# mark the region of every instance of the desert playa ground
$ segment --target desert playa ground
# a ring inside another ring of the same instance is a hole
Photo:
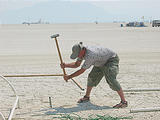
[[[59,65],[60,63],[58,53],[56,48],[55,41],[50,38],[51,35],[56,33],[60,34],[58,41],[62,56],[64,62],[72,62],[69,57],[71,53],[71,49],[72,45],[81,41],[86,45],[98,45],[109,48],[117,52],[120,58],[120,71],[117,79],[124,89],[143,88],[160,88],[160,28],[152,28],[150,24],[146,27],[120,27],[120,23],[103,23],[97,24],[92,23],[88,24],[59,24],[37,25],[0,25],[0,75],[43,74],[63,74],[62,70]],[[129,104],[128,108],[118,109],[112,109],[112,106],[120,102],[118,94],[110,89],[104,78],[96,88],[94,88],[91,94],[91,101],[87,103],[79,104],[76,102],[86,93],[82,91],[70,80],[67,84],[63,79],[63,77],[22,77],[20,78],[7,78],[14,86],[19,96],[20,109],[16,109],[13,116],[14,120],[53,120],[56,114],[76,114],[82,117],[87,117],[92,114],[107,115],[115,117],[125,117],[132,116],[134,120],[160,120],[160,111],[154,112],[148,112],[130,113],[130,109],[143,108],[153,108],[160,107],[160,91],[133,92],[125,92],[126,99],[128,100]],[[4,115],[7,118],[14,102],[15,98],[11,89],[6,82],[0,79],[0,110]],[[74,78],[84,88],[86,88],[87,80],[87,76],[91,69],[90,67],[85,73],[78,77]],[[73,73],[76,69],[65,69],[68,74]],[[50,108],[49,101],[50,96],[52,99],[52,108]]]

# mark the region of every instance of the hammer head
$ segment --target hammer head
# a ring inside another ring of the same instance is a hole
[[[59,34],[54,34],[56,35],[52,35],[51,38],[54,38],[59,37]]]

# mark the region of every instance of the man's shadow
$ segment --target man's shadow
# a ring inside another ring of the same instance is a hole
[[[95,110],[110,109],[114,109],[112,107],[106,106],[101,106],[95,105],[90,102],[85,102],[87,103],[80,103],[76,105],[78,106],[74,107],[68,108],[61,107],[63,106],[54,108],[51,109],[48,109],[48,111],[44,113],[47,115],[54,115],[60,113],[58,114],[69,113],[78,112],[82,111],[91,110]]]

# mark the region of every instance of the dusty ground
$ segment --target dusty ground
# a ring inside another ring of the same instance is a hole
[[[139,88],[160,88],[160,34],[160,29],[148,27],[142,28],[120,28],[118,24],[105,24],[68,24],[46,25],[33,25],[29,26],[21,25],[1,25],[0,30],[0,75],[29,74],[60,74],[62,71],[59,66],[59,60],[56,49],[55,42],[50,39],[50,35],[57,33],[61,35],[58,39],[64,62],[72,62],[69,58],[71,51],[71,45],[80,41],[81,41],[88,45],[98,45],[105,46],[112,49],[118,53],[120,58],[120,72],[118,76],[118,79],[124,89]],[[112,106],[119,102],[119,98],[117,94],[109,88],[104,78],[97,87],[93,89],[91,96],[91,100],[89,103],[77,104],[77,100],[86,93],[82,91],[72,82],[65,83],[62,77],[32,77],[30,78],[6,78],[12,83],[16,89],[20,98],[20,109],[16,109],[13,117],[17,120],[21,119],[28,120],[52,120],[55,114],[68,113],[74,113],[86,118],[88,115],[95,114],[115,116],[120,117],[132,116],[134,120],[160,120],[160,112],[152,112],[130,113],[130,109],[139,108],[160,107],[160,92],[125,92],[125,96],[129,103],[129,107],[122,109],[112,109]],[[7,118],[15,99],[11,90],[7,84],[0,78],[0,110]],[[86,89],[86,84],[87,76],[91,68],[82,75],[74,79],[81,84]],[[49,108],[49,97],[52,97],[52,102],[53,108]],[[71,73],[75,71],[74,69],[66,69],[67,73]]]

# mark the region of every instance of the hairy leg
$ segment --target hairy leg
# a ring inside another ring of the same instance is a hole
[[[117,92],[121,99],[121,101],[126,101],[124,95],[122,88],[118,91]]]
[[[84,96],[90,97],[90,94],[93,87],[87,86],[86,95]]]

